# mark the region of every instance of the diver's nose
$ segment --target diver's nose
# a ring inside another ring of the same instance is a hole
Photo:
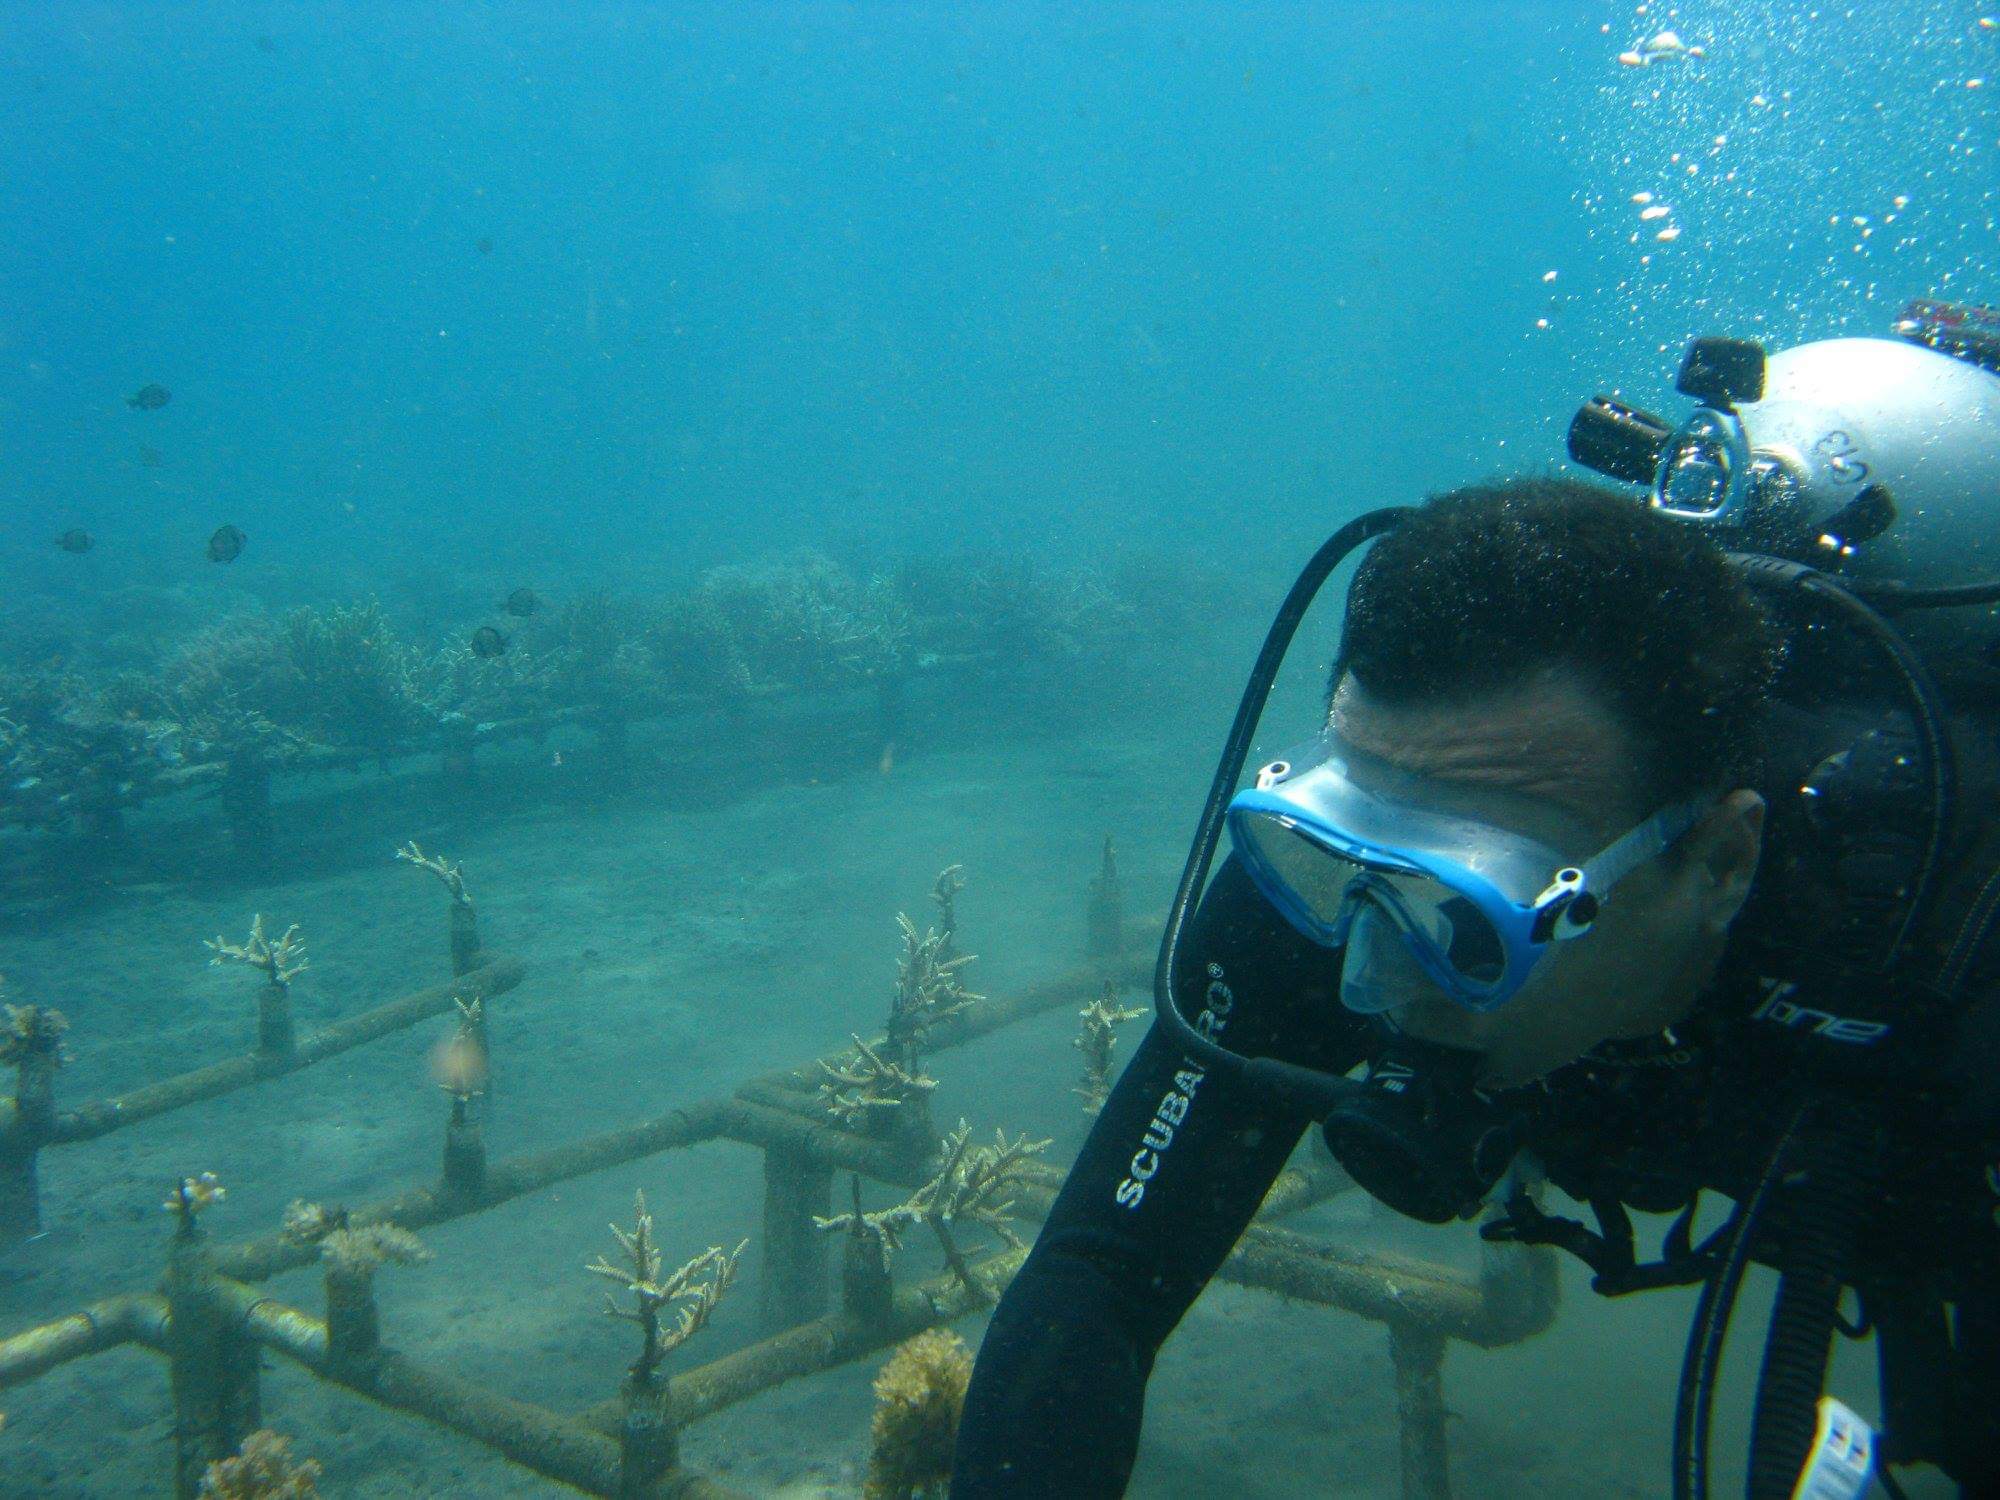
[[[1375,1015],[1401,1008],[1438,991],[1402,938],[1393,921],[1371,903],[1364,901],[1352,920],[1343,957],[1340,991],[1341,1005],[1356,1014]]]

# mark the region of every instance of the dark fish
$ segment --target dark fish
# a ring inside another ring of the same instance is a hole
[[[473,633],[470,639],[471,650],[476,656],[486,659],[497,658],[507,650],[509,643],[508,637],[492,626],[482,626]]]
[[[163,465],[163,455],[159,450],[143,444],[138,447],[138,456],[142,466],[149,468],[157,468]]]
[[[512,590],[504,601],[502,606],[506,613],[517,618],[527,618],[536,613],[540,606],[540,600],[532,589],[524,586]]]
[[[74,554],[82,554],[88,552],[93,547],[93,539],[89,532],[81,528],[70,528],[54,539],[57,545],[66,552]]]
[[[171,401],[171,392],[165,387],[155,383],[145,385],[133,395],[127,398],[128,405],[136,409],[150,411],[162,408]]]
[[[241,529],[232,524],[225,524],[213,533],[207,545],[207,557],[215,563],[231,563],[240,556],[247,541],[247,536]]]
[[[482,236],[476,242],[476,248],[479,254],[483,256],[491,254],[494,247],[492,238]]]

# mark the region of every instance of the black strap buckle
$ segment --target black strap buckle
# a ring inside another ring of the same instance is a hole
[[[1600,1229],[1594,1232],[1577,1219],[1546,1214],[1526,1193],[1516,1193],[1506,1204],[1502,1216],[1479,1226],[1486,1241],[1552,1246],[1575,1256],[1593,1271],[1592,1290],[1609,1297],[1664,1287],[1696,1284],[1705,1279],[1727,1224],[1697,1247],[1692,1244],[1691,1230],[1699,1199],[1699,1189],[1666,1232],[1659,1261],[1638,1263],[1633,1228],[1627,1209],[1614,1197],[1593,1197],[1588,1203]]]

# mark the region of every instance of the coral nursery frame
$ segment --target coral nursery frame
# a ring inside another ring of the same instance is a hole
[[[447,1125],[441,1178],[351,1211],[347,1223],[419,1228],[476,1213],[582,1175],[712,1140],[730,1140],[763,1152],[760,1312],[768,1331],[758,1342],[570,1414],[514,1399],[379,1344],[371,1293],[330,1285],[326,1318],[264,1296],[260,1283],[317,1258],[317,1247],[281,1234],[219,1247],[196,1218],[203,1180],[187,1180],[160,1290],[122,1293],[0,1341],[0,1389],[30,1380],[68,1362],[130,1343],[166,1356],[174,1408],[173,1494],[192,1500],[209,1465],[230,1456],[262,1422],[259,1357],[267,1350],[387,1407],[423,1417],[554,1480],[595,1496],[723,1500],[739,1492],[679,1464],[677,1435],[690,1424],[787,1381],[825,1371],[987,1307],[1018,1269],[1026,1252],[1007,1248],[916,1284],[894,1285],[885,1266],[855,1252],[860,1237],[823,1234],[837,1171],[905,1188],[925,1182],[930,1142],[849,1128],[832,1119],[816,1089],[847,1052],[746,1082],[730,1096],[688,1102],[652,1118],[542,1151],[488,1163],[476,1117],[456,1107]],[[1351,1186],[1331,1166],[1287,1169],[1220,1273],[1224,1279],[1356,1314],[1385,1326],[1395,1370],[1404,1500],[1446,1500],[1449,1494],[1441,1365],[1449,1340],[1495,1347],[1535,1335],[1552,1321],[1557,1301],[1553,1258],[1545,1251],[1486,1245],[1477,1275],[1338,1245],[1315,1244],[1271,1222]],[[455,885],[450,908],[453,978],[302,1038],[264,1023],[253,1053],[73,1111],[54,1107],[50,1047],[19,1048],[17,1097],[0,1105],[0,1242],[33,1233],[39,1220],[35,1163],[42,1148],[83,1142],[185,1105],[283,1075],[455,1008],[470,1015],[523,981],[521,962],[481,949],[469,902]],[[1089,912],[1090,956],[1070,973],[944,1017],[926,1041],[929,1052],[960,1046],[1057,1007],[1083,1008],[1107,988],[1141,988],[1150,966],[1125,944],[1106,885],[1115,880],[1108,849]],[[1033,1161],[1013,1184],[1015,1213],[1045,1214],[1063,1173]],[[845,1257],[835,1292],[835,1252]]]

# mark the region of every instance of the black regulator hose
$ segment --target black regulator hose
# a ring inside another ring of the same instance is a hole
[[[1178,1045],[1209,1067],[1233,1071],[1260,1084],[1291,1106],[1318,1115],[1344,1094],[1336,1087],[1339,1081],[1276,1058],[1239,1058],[1196,1030],[1179,1011],[1174,999],[1175,974],[1187,920],[1205,884],[1225,827],[1226,810],[1238,787],[1262,712],[1291,642],[1317,594],[1342,561],[1366,543],[1394,529],[1411,512],[1405,507],[1387,507],[1366,513],[1343,526],[1319,548],[1293,584],[1273,620],[1247,682],[1216,769],[1165,926],[1155,971],[1156,1013]]]
[[[1757,1384],[1746,1495],[1749,1500],[1790,1500],[1808,1460],[1855,1232],[1875,1188],[1878,1169],[1874,1132],[1857,1110],[1841,1104],[1821,1104],[1808,1124],[1809,1104],[1797,1107],[1784,1127],[1755,1188],[1740,1206],[1701,1294],[1692,1323],[1677,1394],[1672,1473],[1673,1500],[1709,1500],[1708,1455],[1713,1402],[1721,1354],[1738,1293],[1776,1193],[1787,1192],[1782,1269]]]
[[[1856,1232],[1876,1183],[1874,1135],[1853,1109],[1842,1109],[1797,1140],[1796,1170],[1804,1175],[1785,1225],[1785,1260],[1771,1318],[1753,1412],[1747,1500],[1790,1500],[1810,1454],[1839,1307]]]
[[[1784,1127],[1754,1190],[1735,1210],[1717,1258],[1703,1285],[1691,1325],[1677,1390],[1671,1477],[1673,1500],[1709,1500],[1708,1470],[1709,1438],[1715,1389],[1723,1345],[1743,1276],[1750,1264],[1755,1238],[1774,1190],[1787,1169],[1787,1159],[1805,1109],[1801,1105]]]
[[[1941,695],[1922,659],[1871,603],[1828,575],[1802,564],[1760,554],[1732,553],[1727,556],[1750,583],[1779,593],[1796,592],[1838,615],[1876,647],[1892,668],[1908,706],[1913,730],[1922,748],[1930,802],[1924,832],[1924,853],[1913,878],[1895,939],[1888,947],[1884,967],[1898,953],[1925,914],[1944,859],[1957,797],[1957,764],[1945,725],[1946,716]]]
[[[1907,611],[1980,606],[2000,602],[2000,579],[1975,583],[1924,588],[1898,583],[1864,584],[1857,581],[1850,590],[1886,614],[1895,614]]]

